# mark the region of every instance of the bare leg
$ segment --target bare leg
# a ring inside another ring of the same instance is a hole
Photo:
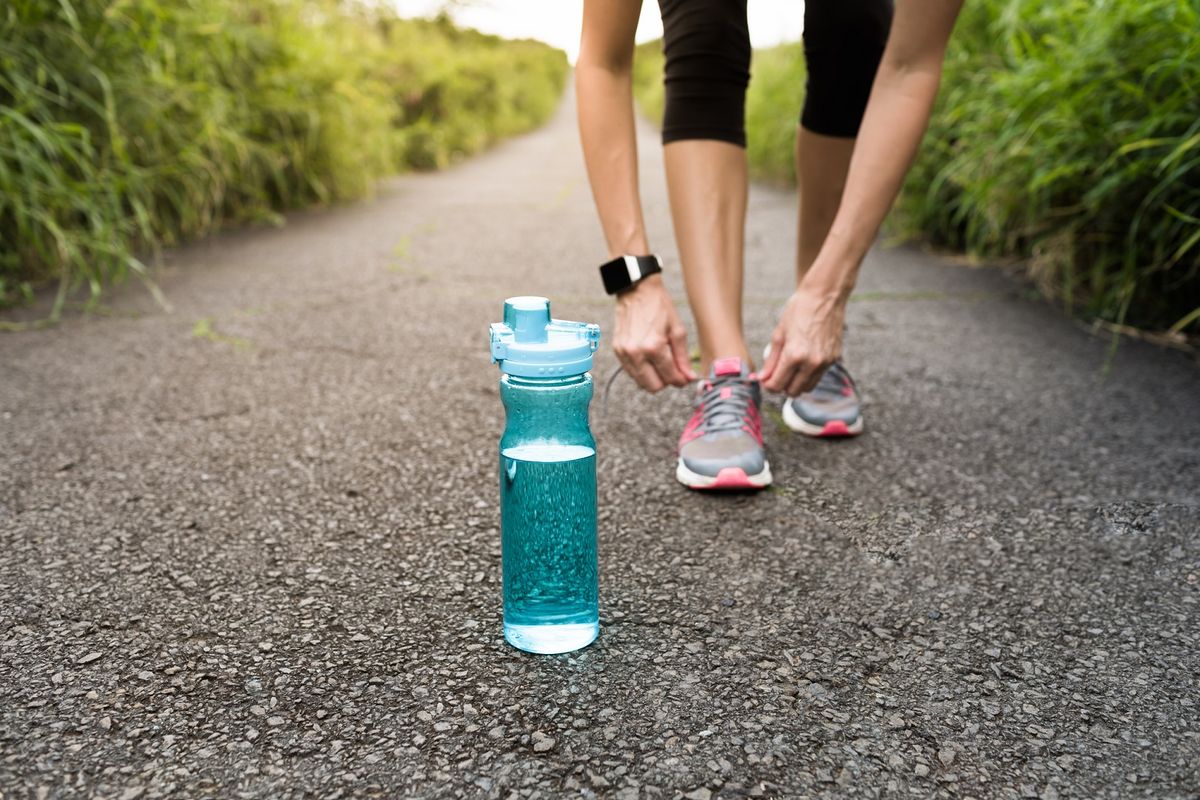
[[[796,169],[799,199],[797,263],[797,284],[801,280],[816,258],[830,229],[841,201],[851,158],[856,140],[852,138],[833,137],[814,133],[799,126],[796,139]]]
[[[714,358],[737,356],[752,365],[742,329],[743,257],[748,178],[745,149],[731,143],[717,140],[690,139],[672,142],[663,147],[672,216],[689,301],[697,326],[701,351],[701,374],[706,374]]]

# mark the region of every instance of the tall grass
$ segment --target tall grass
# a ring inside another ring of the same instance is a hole
[[[902,229],[982,256],[1022,256],[1040,287],[1072,308],[1111,322],[1158,328],[1170,325],[1200,331],[1200,34],[1200,5],[1194,0],[1157,0],[1041,3],[1030,0],[979,0],[966,5],[947,58],[943,89],[922,153],[909,178],[895,218]]]
[[[1109,0],[1042,3],[1031,0],[974,0],[966,4],[947,55],[943,85],[928,134],[889,224],[897,231],[982,256],[1020,258],[1041,289],[1075,312],[1119,324],[1200,332],[1200,34],[1200,4],[1193,0]],[[791,140],[803,90],[802,50],[797,43],[756,53],[747,103],[748,158],[754,175],[776,182],[794,181]],[[650,113],[661,108],[661,89],[651,90],[661,72],[660,42],[639,46],[638,96]]]
[[[408,167],[436,167],[542,122],[552,110],[565,84],[567,65],[563,53],[535,42],[511,42],[454,27],[448,20],[400,20],[384,10],[335,0],[138,0],[10,0],[0,10],[0,305],[28,295],[34,282],[56,276],[59,287],[53,318],[72,287],[85,286],[92,298],[129,272],[145,276],[144,255],[164,245],[208,233],[225,223],[276,219],[280,209],[363,196],[381,174]]]

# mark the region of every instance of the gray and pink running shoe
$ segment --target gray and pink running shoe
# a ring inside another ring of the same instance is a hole
[[[772,479],[762,440],[761,391],[758,379],[738,357],[715,359],[707,378],[701,380],[697,390],[696,409],[683,432],[678,447],[677,479],[689,488],[706,490],[757,489],[771,485]]]
[[[854,381],[841,361],[837,361],[827,369],[814,389],[797,397],[785,399],[781,415],[790,429],[812,437],[844,437],[858,435],[864,428],[861,397]]]

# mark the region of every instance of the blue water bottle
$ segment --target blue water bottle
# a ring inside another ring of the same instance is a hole
[[[500,392],[507,416],[499,452],[504,618],[504,638],[516,648],[536,653],[562,653],[582,648],[594,640],[599,633],[596,475],[595,442],[589,427],[588,410],[594,387],[588,371],[601,334],[597,325],[551,319],[549,299],[538,297],[513,297],[504,302],[503,322],[491,325],[491,357],[501,368]]]

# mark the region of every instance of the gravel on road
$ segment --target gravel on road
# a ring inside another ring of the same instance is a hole
[[[642,395],[625,379],[593,413],[599,456],[602,636],[574,655],[534,657],[501,640],[496,448],[503,420],[485,332],[510,294],[547,294],[558,317],[612,323],[594,268],[604,255],[568,104],[549,126],[445,172],[389,180],[373,202],[292,215],[285,228],[235,231],[170,253],[159,281],[173,307],[164,311],[134,285],[113,293],[101,314],[0,338],[0,797],[716,798],[762,797],[1195,798],[1200,793],[1200,371],[1184,355],[1124,340],[1107,368],[1108,343],[1060,314],[1008,274],[903,247],[872,250],[849,313],[848,362],[866,395],[868,432],[852,442],[812,442],[786,432],[773,397],[766,431],[777,486],[756,496],[691,495],[673,481],[674,442],[691,408],[687,391]],[[747,240],[746,326],[754,349],[764,345],[791,284],[795,205],[790,193],[754,187]],[[683,308],[656,135],[646,127],[639,135],[648,224]],[[596,369],[604,377],[616,363],[605,345]]]

